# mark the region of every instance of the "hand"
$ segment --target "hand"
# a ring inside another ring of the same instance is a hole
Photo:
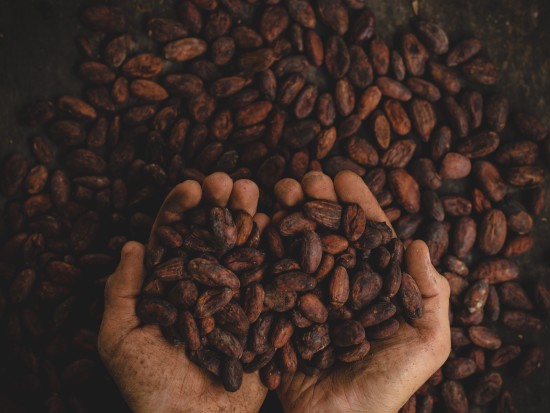
[[[277,393],[286,412],[347,412],[396,413],[413,394],[446,360],[450,351],[450,328],[448,315],[449,297],[449,286],[445,278],[438,274],[430,262],[429,252],[425,243],[421,241],[413,241],[407,249],[405,259],[407,271],[416,281],[424,300],[424,316],[411,324],[400,319],[400,328],[394,336],[373,343],[369,354],[361,361],[348,366],[341,365],[317,377],[309,377],[300,372],[284,375]],[[311,172],[305,175],[301,184],[288,180],[286,184],[275,188],[276,195],[283,207],[292,207],[303,200],[304,194],[312,198],[346,202],[359,204],[365,211],[368,219],[390,223],[373,195],[360,177],[345,170],[336,176],[333,183],[329,177],[318,172]]]
[[[140,293],[145,273],[144,261],[145,249],[143,245],[135,242],[128,242],[122,249],[120,265],[108,279],[105,291],[105,307],[98,343],[100,356],[110,372],[130,407],[135,412],[255,412],[259,410],[267,391],[260,381],[258,373],[245,374],[241,389],[234,393],[226,392],[219,380],[214,379],[212,375],[189,360],[183,348],[168,343],[157,325],[141,325],[135,311],[137,299]],[[250,180],[239,180],[234,183],[227,174],[215,173],[206,178],[202,187],[195,181],[186,181],[175,187],[165,200],[153,227],[152,235],[158,226],[180,221],[185,211],[196,206],[204,199],[213,204],[247,211],[254,217],[259,226],[266,223],[265,215],[256,213],[258,198],[258,187]],[[153,234],[147,247],[153,250],[157,244]]]

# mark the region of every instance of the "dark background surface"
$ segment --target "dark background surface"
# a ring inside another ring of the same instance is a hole
[[[17,109],[26,103],[38,99],[79,92],[81,84],[74,74],[74,65],[78,58],[73,38],[82,28],[77,18],[79,9],[90,2],[67,0],[0,0],[0,158],[14,151],[27,148],[26,138],[33,132],[18,126],[16,119]],[[474,34],[482,40],[485,52],[501,67],[501,91],[510,98],[512,111],[521,109],[533,112],[542,118],[546,125],[550,127],[550,0],[420,0],[420,16],[441,24],[448,32],[452,41]],[[506,379],[505,387],[512,389],[521,413],[550,413],[550,372],[548,361],[545,367],[527,380]],[[535,228],[536,244],[532,251],[522,258],[522,277],[550,277],[550,182],[547,181],[547,206]],[[407,26],[414,16],[409,0],[373,0],[367,5],[375,12],[378,22],[378,32],[388,43],[393,40],[392,36]],[[141,27],[145,15],[171,15],[174,2],[169,0],[114,1],[135,13],[135,29]],[[537,340],[550,348],[550,332],[547,324],[543,333]]]

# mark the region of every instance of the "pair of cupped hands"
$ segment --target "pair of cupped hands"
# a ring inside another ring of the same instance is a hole
[[[122,249],[120,265],[108,279],[105,290],[105,308],[99,336],[99,353],[133,412],[258,412],[267,394],[257,372],[245,375],[240,389],[233,393],[227,392],[219,381],[189,360],[183,349],[167,342],[157,325],[142,325],[134,312],[146,272],[144,261],[146,248],[138,242],[127,242]],[[399,332],[387,339],[373,342],[369,354],[361,361],[348,365],[340,365],[311,378],[298,371],[293,374],[284,374],[277,393],[285,412],[346,412],[395,413],[432,374],[444,363],[450,352],[450,329],[448,316],[449,284],[432,266],[426,244],[415,240],[408,246],[405,257],[406,271],[416,280],[424,301],[424,316],[411,322],[401,320]],[[195,181],[185,181],[174,188],[164,202],[154,224],[152,234],[158,226],[180,221],[184,212],[204,202],[250,213],[261,229],[269,223],[269,216],[256,212],[259,193],[257,186],[250,180],[232,181],[228,174],[216,173],[206,177],[202,185]],[[368,219],[390,223],[373,195],[360,177],[349,171],[342,171],[333,180],[320,172],[309,172],[300,182],[290,181],[275,187],[275,193],[281,204],[292,204],[305,194],[308,198],[355,203],[363,208]],[[154,249],[156,242],[153,234],[147,247]]]

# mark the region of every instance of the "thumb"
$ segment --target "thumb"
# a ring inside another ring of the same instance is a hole
[[[423,241],[417,240],[411,243],[407,249],[405,258],[407,271],[415,280],[422,295],[424,304],[424,315],[419,319],[414,321],[414,327],[423,328],[435,332],[449,330],[449,318],[448,314],[450,289],[447,280],[436,271],[431,262],[428,247]]]
[[[123,333],[129,331],[134,328],[140,323],[135,311],[136,302],[142,286],[145,274],[144,261],[145,247],[138,242],[130,241],[125,244],[121,251],[121,260],[115,272],[108,278],[105,289],[105,302],[102,326],[106,332],[117,332],[117,334]]]

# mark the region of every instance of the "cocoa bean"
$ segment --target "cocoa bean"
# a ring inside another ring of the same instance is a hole
[[[363,342],[365,338],[365,331],[362,325],[358,321],[352,320],[346,320],[341,323],[334,325],[331,330],[331,341],[335,346],[340,347],[347,347],[359,344]]]
[[[430,189],[435,190],[440,188],[442,184],[442,177],[437,172],[433,161],[427,158],[418,158],[413,164],[412,169],[413,175],[418,182],[421,186]]]
[[[264,303],[266,307],[274,311],[279,312],[284,312],[289,310],[296,305],[297,297],[297,293],[294,291],[277,290],[269,289],[265,291]]]
[[[429,101],[421,99],[413,99],[410,106],[410,110],[411,120],[414,128],[424,142],[428,142],[436,125],[437,119],[433,106]]]
[[[359,99],[357,105],[357,110],[359,117],[363,120],[371,114],[375,110],[379,103],[382,95],[380,89],[376,86],[369,86],[363,93]]]
[[[232,271],[238,273],[245,271],[251,270],[260,266],[265,262],[265,253],[255,248],[249,247],[234,249],[224,256],[223,261],[224,266],[230,271],[225,270],[223,277],[226,277],[225,273]],[[230,288],[238,289],[233,277],[228,277],[232,279]]]
[[[492,62],[485,58],[477,57],[461,66],[462,71],[470,81],[478,83],[484,85],[493,85],[497,83],[499,79],[499,70]]]
[[[370,350],[370,343],[366,340],[361,343],[354,346],[346,347],[338,350],[336,356],[337,360],[347,363],[352,363],[363,359],[367,355]]]
[[[484,405],[488,404],[498,396],[500,392],[503,382],[502,378],[500,374],[496,372],[491,372],[481,377],[476,384],[476,386],[470,395],[470,398],[474,404],[479,405]]]
[[[541,141],[545,139],[548,134],[548,130],[542,122],[536,116],[522,112],[515,115],[514,119],[514,123],[518,131],[524,136],[534,141]]]
[[[518,369],[518,377],[526,377],[532,374],[536,370],[542,366],[544,359],[544,350],[540,347],[532,347],[525,355]]]
[[[449,360],[445,363],[444,370],[445,375],[448,379],[453,380],[461,380],[465,378],[470,376],[476,372],[477,367],[475,361],[469,358],[458,357]]]
[[[449,41],[447,35],[443,29],[438,25],[434,23],[423,20],[421,20],[417,23],[416,28],[425,44],[434,54],[439,55],[445,54],[449,49]]]
[[[298,292],[311,291],[316,285],[316,280],[312,277],[302,272],[297,271],[294,271],[279,275],[271,282],[270,286],[277,291]]]
[[[297,344],[297,349],[301,356],[305,360],[311,360],[314,354],[322,350],[330,344],[329,329],[328,325],[326,324],[317,324],[303,331],[303,332],[299,337]]]
[[[403,107],[398,101],[389,99],[384,104],[384,111],[389,121],[393,131],[397,134],[402,136],[406,135],[410,132],[411,128],[411,121]]]
[[[464,304],[466,308],[470,313],[474,313],[483,309],[487,300],[489,292],[489,285],[486,280],[482,279],[471,286],[467,292],[464,298]]]
[[[489,284],[493,284],[512,280],[518,277],[519,273],[519,269],[516,264],[507,259],[495,258],[483,262],[474,270],[471,276],[474,280],[486,279]]]
[[[375,27],[375,23],[376,23],[374,14],[369,9],[365,9],[357,18],[352,24],[350,29],[351,37],[355,43],[361,43],[371,38],[374,34]],[[347,2],[350,7],[354,8],[352,3],[358,3],[349,1]],[[364,5],[359,5],[361,6],[357,8],[362,8]]]
[[[230,392],[234,392],[238,390],[241,386],[243,377],[243,369],[242,365],[239,360],[235,357],[228,357],[222,362],[221,375],[222,380],[225,390]]]
[[[414,319],[422,317],[423,313],[423,303],[421,294],[415,281],[409,274],[403,272],[401,285],[398,293],[404,310],[407,317]]]
[[[352,309],[359,310],[365,307],[373,301],[379,293],[382,287],[382,277],[375,272],[362,271],[355,274],[351,280],[350,285],[350,291],[349,304]]]
[[[328,315],[328,311],[318,297],[311,293],[308,293],[301,296],[298,300],[297,305],[301,313],[307,318],[313,322],[318,323],[323,323],[327,321]]]
[[[233,272],[223,267],[205,259],[197,258],[192,260],[188,264],[188,272],[191,277],[198,282],[212,287],[223,286],[233,289],[239,288],[240,282]]]
[[[198,290],[196,286],[192,281],[188,280],[181,280],[176,283],[172,288],[169,293],[170,302],[179,308],[187,309],[192,308],[195,304],[198,298]]]
[[[521,332],[530,332],[528,331],[536,332],[542,330],[542,324],[541,320],[523,311],[505,311],[502,315],[501,319],[504,326],[513,330]]]
[[[365,333],[368,339],[373,340],[383,340],[388,338],[394,335],[398,331],[400,326],[399,322],[395,318],[391,318],[383,322],[367,329]]]
[[[364,89],[373,83],[373,67],[364,49],[359,46],[355,45],[349,48],[350,56],[350,68],[348,74],[349,79],[353,85],[359,88]]]
[[[511,344],[509,345],[504,345],[493,354],[491,358],[490,363],[493,368],[496,368],[506,364],[511,361],[518,357],[521,351],[520,346]]]
[[[339,228],[342,217],[342,207],[338,204],[333,202],[320,200],[313,201],[310,201],[304,204],[303,209],[306,217],[319,224],[327,228],[335,230]]]
[[[427,66],[428,72],[432,78],[435,83],[439,86],[445,91],[451,95],[459,93],[462,88],[462,83],[460,78],[456,72],[452,69],[440,64],[433,62],[428,62]]]
[[[444,402],[447,409],[450,413],[468,413],[468,400],[461,384],[456,381],[449,380],[442,384],[442,397]]]
[[[482,219],[478,232],[477,240],[478,246],[486,255],[496,255],[502,248],[506,240],[507,231],[506,218],[503,212],[497,209],[492,209],[485,214]]]
[[[163,326],[169,326],[175,323],[177,319],[177,311],[173,305],[163,300],[156,298],[146,298],[141,300],[136,309],[136,313],[142,321],[147,324],[157,324]]]
[[[241,345],[238,340],[234,336],[227,332],[223,330],[218,328],[214,328],[207,336],[208,343],[213,347],[218,350],[222,353],[230,357],[240,358],[242,354],[243,350]]]
[[[388,182],[392,191],[396,197],[399,204],[408,212],[414,214],[420,211],[420,193],[418,184],[416,182],[404,169],[399,168],[391,171],[388,175]]]
[[[430,56],[424,46],[415,35],[411,33],[407,33],[402,37],[401,46],[401,50],[407,70],[412,76],[420,76],[424,74],[426,62]]]
[[[345,268],[341,266],[336,266],[333,270],[329,285],[329,293],[330,301],[331,305],[336,306],[340,306],[344,305],[347,301],[349,297],[350,289],[350,283],[348,274]]]
[[[498,293],[500,302],[504,307],[528,311],[532,311],[534,307],[533,304],[525,292],[520,285],[514,282],[506,282],[498,286]]]
[[[377,37],[372,39],[369,46],[369,56],[372,62],[375,73],[379,75],[386,75],[388,72],[390,60],[390,51],[388,45],[384,41]]]
[[[227,288],[220,289],[211,289],[207,290],[202,294],[198,298],[195,307],[195,315],[200,318],[207,317],[214,314],[218,311],[222,309],[231,299],[233,295],[232,289]]]

